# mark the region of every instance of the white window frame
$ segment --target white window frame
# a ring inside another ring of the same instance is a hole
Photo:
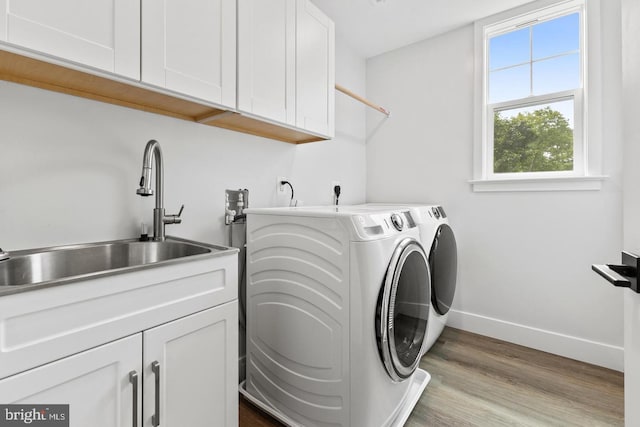
[[[475,22],[475,65],[474,178],[471,182],[475,192],[492,191],[540,191],[563,190],[599,190],[603,181],[601,154],[601,105],[600,0],[540,0]],[[549,94],[528,97],[492,104],[488,104],[488,42],[489,38],[535,22],[541,22],[576,12],[580,12],[581,26],[580,48],[581,58],[581,88]],[[570,171],[507,173],[493,173],[493,116],[496,111],[548,103],[568,99],[574,100],[574,169]]]

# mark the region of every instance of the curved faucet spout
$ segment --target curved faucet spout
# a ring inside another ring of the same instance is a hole
[[[163,166],[162,153],[159,142],[155,140],[150,140],[145,147],[142,165],[142,175],[139,183],[140,187],[136,192],[138,195],[145,196],[150,196],[154,194],[154,192],[151,188],[151,174],[153,166],[153,160],[155,157],[156,169],[156,208],[163,208]]]
[[[147,144],[145,148],[142,165],[142,174],[139,185],[140,185],[136,192],[140,196],[152,196],[154,192],[151,188],[151,174],[153,167],[153,160],[155,159],[156,176],[155,181],[156,186],[155,191],[154,227],[154,235],[153,240],[160,241],[165,240],[165,224],[181,223],[180,216],[182,208],[179,215],[165,215],[163,200],[163,162],[162,153],[159,142],[155,140],[150,140]]]

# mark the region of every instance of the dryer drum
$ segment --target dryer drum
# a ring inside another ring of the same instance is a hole
[[[418,366],[425,342],[430,300],[430,272],[426,255],[421,245],[414,238],[406,238],[398,245],[393,254],[378,297],[375,322],[378,347],[382,361],[389,375],[394,381],[399,382],[411,376]]]
[[[429,265],[431,273],[431,301],[436,312],[441,315],[446,314],[449,310],[453,301],[455,291],[457,275],[457,247],[455,237],[451,228],[448,224],[443,224],[438,227],[429,255]]]

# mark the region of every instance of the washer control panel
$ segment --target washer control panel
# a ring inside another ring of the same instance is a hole
[[[399,231],[401,231],[404,227],[404,221],[401,215],[397,213],[393,213],[390,217],[391,222],[395,228]]]
[[[434,218],[438,219],[442,218],[443,219],[447,217],[445,212],[443,208],[440,206],[435,206],[431,208],[430,216],[431,214]]]
[[[415,227],[416,225],[409,211],[396,211],[398,212],[374,213],[354,216],[352,221],[358,230],[358,234],[362,236],[375,237],[390,236],[407,230]]]

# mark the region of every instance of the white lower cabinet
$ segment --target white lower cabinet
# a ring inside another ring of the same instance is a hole
[[[237,361],[237,300],[190,315],[115,341],[0,380],[0,403],[5,404],[69,404],[70,427],[135,427],[140,426],[189,427],[238,426]]]
[[[134,393],[134,385],[130,378],[132,372],[138,375],[138,391],[140,391],[142,364],[141,352],[142,344],[142,334],[136,334],[16,375],[0,380],[0,403],[5,404],[69,404],[70,426],[77,427],[129,427],[140,425],[140,412],[136,412],[141,403],[141,395]],[[138,418],[138,424],[132,422],[135,414]]]
[[[190,427],[232,426],[238,425],[237,358],[237,300],[221,306],[162,325],[144,332],[143,337],[144,383],[143,426]]]

